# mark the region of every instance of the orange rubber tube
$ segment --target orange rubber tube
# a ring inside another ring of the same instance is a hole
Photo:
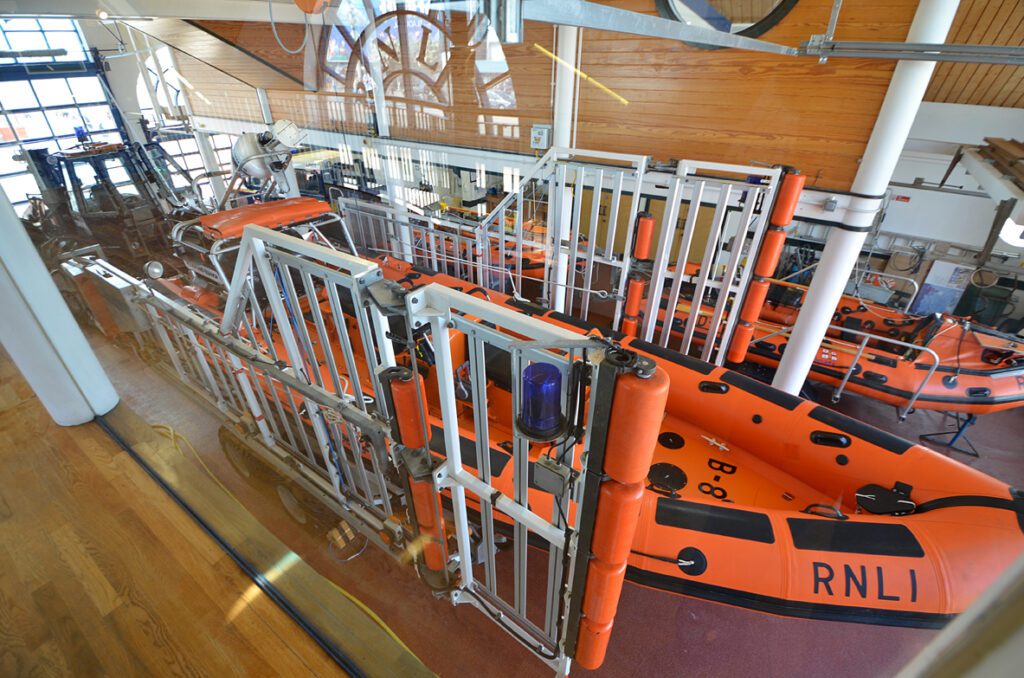
[[[423,546],[423,556],[426,567],[435,572],[444,571],[445,561],[443,545],[446,541],[444,522],[438,519],[437,502],[438,498],[431,481],[417,480],[410,476],[409,481],[411,498],[419,533],[429,538]],[[419,402],[426,403],[423,378],[419,375],[418,384],[413,381],[410,374],[406,380],[398,377],[391,380],[391,391],[399,435],[404,446],[408,448],[426,448],[425,433],[419,417]]]
[[[605,657],[625,576],[626,567],[639,516],[644,490],[643,481],[651,465],[669,394],[669,378],[665,370],[655,370],[648,378],[642,378],[633,373],[621,374],[617,380],[613,396],[603,470],[608,479],[602,483],[596,512],[591,550],[593,557],[588,566],[582,606],[583,611],[574,659],[580,666],[592,670],[601,666]]]
[[[754,275],[766,278],[773,276],[786,241],[786,232],[781,226],[772,226],[765,233],[754,269]]]
[[[657,370],[645,379],[629,373],[622,376],[616,381],[604,461],[604,473],[617,482],[624,484],[642,483],[647,476],[663,418],[668,395],[669,379],[664,370]]]
[[[620,329],[627,337],[637,337],[639,315],[646,286],[645,279],[638,277],[631,277],[627,283],[626,297],[623,312],[623,320],[621,324]]]
[[[770,224],[776,226],[786,226],[790,224],[794,215],[802,191],[806,182],[806,176],[794,171],[785,173],[781,182],[770,220]]]
[[[784,172],[782,179],[769,221],[770,225],[763,238],[753,269],[754,279],[749,286],[740,313],[740,320],[730,341],[727,353],[727,361],[739,364],[745,360],[753,333],[752,325],[758,318],[766,299],[770,286],[764,279],[774,274],[786,240],[785,226],[790,225],[807,177],[794,170]]]
[[[645,287],[645,281],[641,278],[630,278],[627,284],[627,291],[624,309],[624,315],[631,317],[636,317],[639,313]]]
[[[639,259],[649,259],[653,238],[655,226],[655,220],[653,216],[648,213],[639,213],[637,219],[633,251],[634,258]]]

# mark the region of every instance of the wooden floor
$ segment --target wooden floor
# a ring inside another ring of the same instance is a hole
[[[55,426],[12,364],[0,354],[0,676],[73,675],[85,676],[184,675],[338,675],[341,671],[311,639],[269,599],[251,593],[252,582],[178,506],[94,423],[68,429]]]

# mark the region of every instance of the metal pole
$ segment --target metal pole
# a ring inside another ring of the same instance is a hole
[[[574,93],[576,81],[577,49],[579,29],[572,26],[556,26],[556,52],[555,85],[553,108],[553,124],[552,145],[559,148],[570,148],[573,140],[573,123]]]
[[[792,394],[798,393],[811,367],[868,233],[882,202],[882,197],[890,181],[935,66],[935,62],[901,61],[896,68],[851,189],[853,194],[843,224],[830,232],[818,266],[773,383],[775,387]],[[958,0],[921,0],[908,34],[907,42],[941,42],[945,40],[959,4]]]

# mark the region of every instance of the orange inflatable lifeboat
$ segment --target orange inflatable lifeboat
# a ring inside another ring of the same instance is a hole
[[[668,400],[661,421],[658,443],[642,494],[639,521],[629,552],[627,578],[641,585],[783,615],[878,624],[938,627],[963,610],[1024,551],[1024,493],[931,450],[736,373],[649,343],[615,335],[623,347],[653,359],[668,378]],[[385,277],[409,289],[433,282],[479,295],[499,304],[584,334],[600,335],[600,329],[565,315],[393,259],[379,259]],[[490,466],[494,487],[511,484],[511,455],[507,450],[511,394],[507,360],[487,368]],[[445,453],[436,403],[428,396],[427,447],[437,454]],[[551,495],[531,486],[528,503],[541,513],[551,508]],[[463,432],[464,462],[472,469],[478,464],[470,425]],[[456,375],[466,350],[466,336],[450,332]],[[438,379],[428,360],[418,365],[428,381]],[[544,445],[531,448],[531,463],[545,453]],[[330,312],[322,302],[303,298],[304,314],[313,303]],[[399,363],[420,359],[407,348]],[[462,402],[463,415],[470,422],[474,414]],[[443,539],[443,525],[433,525],[434,534]],[[322,347],[315,360],[325,363]],[[332,338],[329,350],[340,350]]]
[[[647,586],[784,615],[893,625],[940,626],[974,600],[1024,549],[1024,493],[930,450],[813,403],[779,391],[743,375],[634,339],[623,339],[622,346],[654,359],[670,378],[670,392],[629,563],[628,579]],[[463,290],[466,283],[394,260],[382,260],[385,276],[410,288],[433,282]],[[489,300],[592,335],[600,330],[564,315],[490,291]],[[492,469],[502,468],[500,440],[492,444]],[[543,495],[530,500],[543,507]]]
[[[878,336],[879,340],[870,339],[847,384],[848,390],[896,405],[906,405],[920,388],[920,393],[913,406],[917,408],[980,414],[1010,409],[1024,405],[1024,340],[963,318],[947,315],[917,316],[844,295],[837,307],[832,323],[844,330],[831,330],[812,368],[810,379],[836,385],[852,364],[864,334]],[[770,366],[777,365],[785,344],[777,340],[758,341],[757,335],[765,336],[781,326],[793,324],[799,311],[797,307],[768,301],[764,306],[749,357],[754,362]],[[892,344],[883,338],[916,345],[917,349]],[[936,357],[939,363],[934,373],[922,384]]]

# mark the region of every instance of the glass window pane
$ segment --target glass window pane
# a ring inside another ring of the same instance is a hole
[[[71,105],[74,103],[71,92],[65,79],[38,79],[31,82],[34,89],[40,105],[44,107],[51,107]]]
[[[7,41],[2,32],[0,32],[0,49],[7,51],[9,48]],[[16,61],[12,58],[0,58],[0,64],[10,64]]]
[[[178,141],[182,153],[194,153],[198,152],[197,144],[194,139],[190,138],[186,139],[182,139]]]
[[[16,145],[8,145],[0,147],[0,174],[8,174],[27,171],[27,163],[14,160],[14,156],[20,156],[22,150]]]
[[[5,31],[39,31],[39,25],[35,19],[4,19],[0,21],[0,27]]]
[[[56,61],[84,61],[87,59],[85,50],[77,33],[50,33],[46,36],[51,48],[56,49],[62,49],[66,50],[67,54],[63,56],[55,56]]]
[[[75,31],[75,26],[73,21],[68,19],[40,19],[39,21],[41,28],[45,31]]]
[[[109,168],[109,174],[110,178],[115,184],[129,181],[129,177],[127,171],[122,167]]]
[[[7,33],[7,38],[11,49],[15,51],[42,50],[47,50],[49,48],[41,32],[27,32],[25,33]],[[19,63],[48,62],[52,62],[52,57],[18,57]]]
[[[102,143],[119,144],[124,142],[119,133],[113,132],[98,134],[94,133],[90,134],[91,141],[98,143]]]
[[[47,111],[46,115],[56,136],[75,135],[75,127],[85,127],[81,117],[76,109],[65,109],[56,111]]]
[[[116,129],[116,127],[110,107],[105,105],[98,106],[84,107],[80,109],[88,130],[91,131],[103,131]]]
[[[17,137],[21,140],[47,138],[52,136],[52,132],[47,124],[46,119],[41,112],[35,111],[34,112],[14,113],[10,114],[10,119]]]
[[[0,104],[4,109],[11,110],[30,108],[35,108],[39,105],[31,87],[27,81],[11,81],[7,82],[0,82]]]
[[[75,77],[67,80],[75,99],[79,104],[83,103],[102,102],[107,100],[101,85],[96,77]]]
[[[0,20],[0,27],[5,31],[39,31],[39,25],[35,19],[26,19],[4,19]]]
[[[17,203],[26,201],[28,195],[38,195],[39,191],[38,187],[33,177],[30,174],[26,173],[8,177],[0,178],[0,184],[12,203]]]

